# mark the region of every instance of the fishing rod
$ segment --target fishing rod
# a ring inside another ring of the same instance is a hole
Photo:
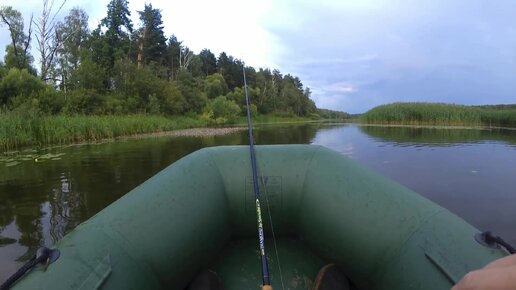
[[[246,103],[247,113],[247,120],[249,136],[249,143],[253,182],[253,187],[255,195],[256,208],[258,228],[258,232],[260,253],[261,259],[262,277],[263,283],[262,290],[272,290],[270,282],[267,259],[265,248],[265,242],[261,210],[260,201],[260,192],[259,188],[254,144],[253,131],[251,123],[250,105],[249,100],[247,83],[245,69],[245,65],[243,65],[243,69],[244,87]]]

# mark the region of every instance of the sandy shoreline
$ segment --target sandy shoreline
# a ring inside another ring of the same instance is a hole
[[[199,137],[218,136],[231,134],[248,129],[245,127],[227,127],[225,128],[197,128],[183,129],[168,131],[150,133],[146,133],[126,136],[122,136],[114,138],[118,140],[121,139],[138,139],[143,138],[162,137],[166,136],[181,137]]]
[[[112,142],[127,140],[166,137],[168,136],[173,137],[202,137],[219,136],[231,134],[241,131],[247,130],[247,127],[227,127],[225,128],[198,128],[182,129],[167,131],[129,135],[107,138],[77,142],[74,142],[66,144],[58,144],[37,148],[29,146],[15,150],[9,151],[0,151],[0,154],[5,154],[9,155],[30,150],[46,150],[56,148],[60,148],[93,144],[102,144]]]

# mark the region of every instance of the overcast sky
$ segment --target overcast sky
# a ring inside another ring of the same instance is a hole
[[[171,0],[151,1],[129,0],[135,26],[139,23],[136,10],[142,10],[145,2],[162,9],[166,35],[174,34],[197,53],[205,47],[217,54],[224,51],[256,67],[278,68],[281,72],[297,75],[313,92],[313,97],[318,107],[360,113],[380,104],[402,101],[448,102],[462,104],[516,103],[516,1],[439,0],[409,1],[331,0]],[[105,15],[108,0],[68,0],[62,16],[73,6],[82,7],[90,15],[90,25],[93,29]],[[1,5],[10,5],[19,10],[28,18],[32,11],[36,16],[41,9],[41,0],[8,1],[0,0]],[[10,42],[5,27],[0,27],[0,44],[2,48]]]

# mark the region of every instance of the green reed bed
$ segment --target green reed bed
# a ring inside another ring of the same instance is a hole
[[[203,122],[195,118],[183,117],[175,117],[171,118],[160,116],[132,115],[126,116],[57,116],[27,117],[10,113],[0,113],[0,151],[6,151],[19,149],[20,147],[31,146],[57,145],[88,141],[92,141],[123,136],[147,133],[167,131],[179,129],[206,126]]]
[[[396,103],[375,107],[361,116],[360,121],[365,123],[376,124],[396,124],[419,125],[467,126],[516,127],[516,109],[512,106],[467,106],[450,104],[434,103]]]
[[[482,109],[481,118],[483,125],[487,126],[500,127],[516,127],[516,109],[506,109],[502,110],[494,109]]]

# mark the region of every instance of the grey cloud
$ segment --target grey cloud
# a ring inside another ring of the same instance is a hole
[[[362,112],[380,104],[398,101],[432,101],[468,104],[507,103],[516,102],[516,27],[513,14],[516,9],[516,2],[461,1],[413,1],[396,5],[385,2],[374,9],[354,9],[351,4],[341,4],[338,9],[324,9],[308,3],[281,12],[299,15],[298,25],[279,26],[273,21],[267,22],[266,29],[281,40],[284,53],[276,55],[274,61],[280,65],[281,69],[299,75],[305,84],[312,88],[314,98],[319,106],[354,112]],[[353,89],[338,91],[337,87],[343,84]]]

